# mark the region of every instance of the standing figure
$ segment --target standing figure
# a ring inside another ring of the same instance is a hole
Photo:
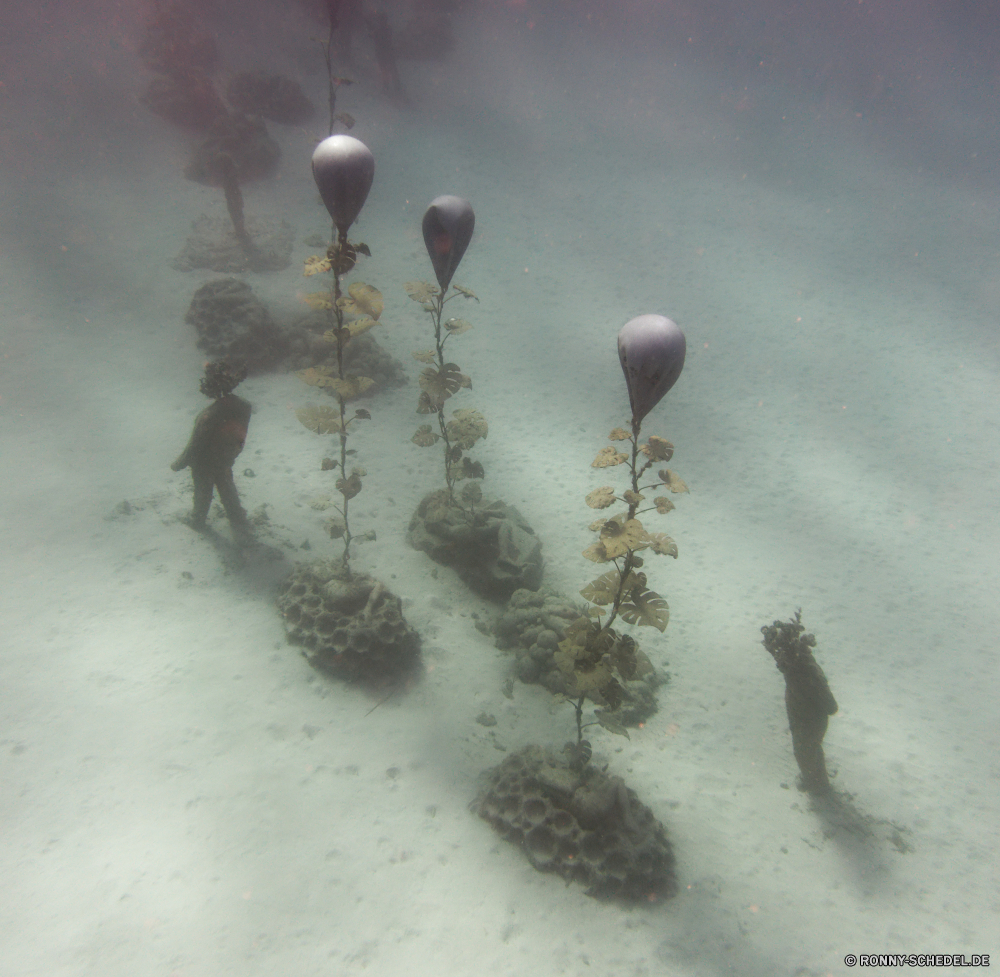
[[[831,787],[826,768],[822,742],[827,729],[829,716],[837,713],[838,707],[822,669],[811,653],[817,642],[813,634],[804,634],[800,609],[790,622],[775,621],[772,626],[761,627],[764,645],[786,680],[785,699],[795,758],[800,769],[802,790],[817,795],[830,793]]]
[[[175,471],[191,468],[194,490],[193,507],[188,521],[191,526],[199,531],[204,530],[214,490],[217,489],[234,534],[239,539],[246,540],[252,536],[249,521],[242,505],[233,479],[232,466],[244,447],[252,408],[249,402],[233,394],[232,390],[247,376],[246,368],[234,369],[221,362],[206,364],[206,374],[201,383],[201,392],[215,401],[197,416],[188,445],[170,468]]]

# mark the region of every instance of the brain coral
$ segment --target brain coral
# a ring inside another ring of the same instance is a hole
[[[410,672],[419,664],[420,637],[403,616],[400,598],[391,593],[382,583],[366,575],[356,573],[346,580],[340,563],[317,561],[297,568],[281,587],[277,604],[284,619],[289,640],[306,648],[309,660],[317,668],[345,678],[377,683],[391,681]]]
[[[610,776],[590,766],[579,773],[570,768],[569,761],[533,744],[508,757],[488,774],[487,787],[471,806],[504,837],[521,847],[535,869],[552,872],[587,885],[589,896],[633,902],[652,902],[672,896],[675,892],[674,857],[663,827],[619,777]]]

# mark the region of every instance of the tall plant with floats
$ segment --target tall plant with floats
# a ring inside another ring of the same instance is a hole
[[[618,334],[618,351],[632,410],[630,429],[616,428],[609,435],[610,441],[629,445],[624,452],[613,444],[601,449],[591,466],[598,468],[627,466],[627,487],[602,486],[587,494],[586,503],[593,509],[605,509],[622,502],[625,511],[590,524],[599,538],[582,553],[589,560],[612,567],[580,591],[589,603],[588,612],[569,625],[554,657],[567,682],[567,696],[575,705],[578,741],[570,748],[575,764],[585,767],[590,755],[590,744],[583,737],[583,708],[588,694],[608,707],[596,721],[613,732],[628,735],[613,714],[625,700],[628,679],[635,673],[637,646],[629,636],[617,633],[613,627],[618,617],[630,624],[665,630],[669,616],[667,601],[648,587],[642,552],[677,557],[676,543],[665,533],[648,530],[639,517],[648,513],[665,514],[675,507],[667,495],[656,495],[647,503],[647,492],[686,493],[687,485],[671,470],[663,467],[653,475],[649,470],[670,461],[674,448],[670,441],[652,434],[642,441],[641,422],[678,379],[683,368],[686,346],[684,334],[674,322],[660,315],[642,315],[628,322]]]
[[[436,430],[429,424],[421,425],[411,439],[417,446],[430,447],[442,441],[447,506],[464,508],[463,503],[473,508],[483,495],[474,481],[465,486],[458,501],[455,496],[455,486],[458,481],[484,478],[483,464],[473,461],[467,454],[477,441],[487,436],[488,426],[485,417],[473,407],[454,410],[450,420],[446,419],[445,403],[462,388],[472,388],[471,378],[445,355],[449,340],[473,328],[467,320],[455,317],[444,318],[444,305],[456,297],[479,300],[470,290],[452,283],[453,276],[473,236],[476,216],[469,202],[456,196],[442,195],[432,201],[422,219],[422,233],[438,285],[422,281],[409,281],[403,286],[410,298],[419,303],[428,315],[433,329],[435,348],[415,353],[415,359],[428,365],[421,373],[417,412],[436,417]]]
[[[289,639],[305,647],[307,656],[316,667],[346,678],[365,681],[381,687],[412,675],[419,663],[420,638],[403,616],[401,599],[370,574],[351,572],[351,543],[356,537],[350,524],[350,501],[362,491],[364,470],[355,466],[348,473],[347,460],[355,452],[347,446],[354,422],[371,418],[367,410],[348,411],[347,403],[365,391],[373,382],[370,378],[348,374],[344,368],[344,348],[355,337],[373,326],[382,310],[381,295],[369,285],[354,282],[343,295],[340,278],[354,268],[358,253],[367,253],[367,247],[349,242],[347,233],[366,200],[374,175],[374,160],[368,148],[352,136],[336,135],[321,141],[312,158],[313,176],[333,221],[334,237],[324,256],[308,259],[306,274],[330,274],[329,289],[315,301],[328,317],[327,341],[335,346],[337,368],[326,371],[315,383],[329,390],[336,399],[337,407],[304,408],[296,413],[303,424],[318,433],[337,435],[340,455],[322,466],[337,471],[336,487],[342,500],[330,535],[344,540],[340,562],[320,560],[297,567],[279,590],[278,606],[284,618]],[[374,539],[373,531],[363,535]]]
[[[351,283],[345,296],[341,287],[341,278],[355,267],[359,254],[371,255],[366,245],[348,241],[348,230],[360,213],[373,182],[375,163],[370,150],[356,138],[343,134],[327,137],[317,147],[312,158],[313,177],[332,219],[334,239],[323,256],[311,256],[305,263],[305,275],[329,274],[328,289],[305,296],[312,307],[326,312],[329,328],[323,337],[336,351],[336,368],[323,366],[308,369],[299,374],[305,382],[326,390],[336,399],[337,407],[304,407],[295,412],[301,423],[317,434],[336,434],[339,444],[339,457],[324,460],[323,468],[337,471],[336,488],[342,500],[336,508],[340,516],[330,526],[331,535],[344,541],[342,561],[348,576],[351,544],[355,537],[350,526],[350,501],[362,491],[365,469],[354,466],[348,473],[347,460],[355,452],[347,447],[352,425],[359,420],[371,420],[367,409],[348,410],[348,403],[364,394],[375,382],[370,378],[345,372],[344,356],[347,343],[376,325],[383,308],[382,295],[373,286],[360,282]],[[374,538],[374,532],[369,531],[359,538]]]

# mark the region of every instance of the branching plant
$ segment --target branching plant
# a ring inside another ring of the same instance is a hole
[[[374,159],[366,146],[355,138],[339,134],[323,140],[315,150],[312,161],[313,175],[325,204],[333,220],[335,239],[323,257],[314,256],[306,260],[304,275],[309,276],[322,273],[331,274],[331,288],[305,296],[309,305],[324,312],[330,327],[322,337],[336,350],[336,369],[323,365],[303,371],[299,375],[305,382],[326,390],[337,399],[337,408],[309,407],[296,411],[300,422],[317,433],[339,435],[339,459],[324,459],[323,468],[336,470],[339,475],[335,486],[342,496],[342,504],[336,507],[341,516],[330,527],[331,537],[344,539],[342,561],[346,577],[350,579],[350,551],[353,538],[349,520],[350,501],[361,492],[364,469],[355,466],[348,475],[347,461],[355,452],[347,447],[350,425],[359,420],[370,420],[370,412],[357,408],[351,417],[347,417],[347,404],[365,393],[375,383],[371,378],[345,373],[344,348],[354,338],[366,332],[376,324],[383,310],[382,295],[375,287],[359,282],[351,283],[346,296],[342,293],[340,278],[355,268],[359,254],[371,256],[366,244],[352,244],[347,237],[349,227],[357,217],[367,197],[374,175]],[[374,538],[374,532],[367,532],[365,538]]]
[[[337,93],[340,87],[348,86],[354,83],[352,79],[335,74],[333,63],[334,36],[341,27],[339,14],[340,0],[327,0],[329,24],[328,34],[326,40],[321,42],[323,48],[324,58],[328,79],[329,135],[333,134],[335,122],[341,122],[346,129],[351,129],[355,123],[355,119],[348,112],[336,112]]]
[[[609,518],[598,519],[589,526],[599,537],[582,555],[595,563],[612,564],[612,568],[591,582],[580,593],[590,603],[586,614],[568,626],[554,658],[567,680],[567,696],[575,705],[578,737],[572,761],[586,765],[590,746],[583,738],[583,707],[588,695],[605,708],[595,721],[612,732],[628,736],[623,724],[613,715],[628,698],[627,684],[636,674],[638,646],[630,636],[617,633],[612,626],[618,617],[630,624],[665,630],[669,619],[668,601],[648,587],[641,551],[677,558],[677,544],[665,533],[648,531],[638,517],[649,513],[666,514],[675,507],[668,495],[657,495],[646,506],[647,493],[659,490],[675,494],[689,491],[683,480],[668,468],[660,468],[655,477],[646,475],[652,467],[669,462],[675,449],[668,440],[654,435],[641,442],[641,420],[679,376],[684,356],[684,337],[671,321],[658,316],[644,316],[627,324],[619,338],[619,350],[633,408],[631,431],[616,427],[609,435],[611,442],[631,444],[627,454],[612,444],[600,450],[591,467],[606,468],[628,464],[629,487],[622,492],[609,485],[595,489],[585,497],[588,507],[605,510],[620,501],[627,509]],[[625,332],[642,320],[655,320],[652,325],[665,335],[653,334],[664,345],[637,368],[628,358],[634,331]]]
[[[373,286],[360,282],[350,283],[345,296],[341,291],[340,276],[353,268],[359,254],[371,254],[366,244],[349,244],[345,239],[332,244],[325,257],[313,256],[306,260],[304,276],[329,272],[332,286],[327,290],[308,294],[304,298],[311,307],[325,312],[330,326],[322,338],[336,350],[336,367],[320,365],[296,373],[302,380],[331,394],[337,400],[337,407],[311,406],[298,409],[295,414],[303,425],[318,434],[337,434],[339,441],[339,458],[323,460],[323,469],[338,471],[336,487],[342,498],[342,505],[334,505],[341,517],[329,525],[330,537],[344,539],[343,562],[349,572],[350,547],[353,538],[349,520],[350,501],[361,492],[366,471],[360,467],[353,467],[348,475],[347,460],[357,452],[347,447],[351,425],[357,421],[371,419],[370,411],[356,408],[349,417],[347,403],[365,394],[375,381],[368,377],[345,373],[344,356],[347,343],[376,325],[383,310],[382,294]],[[374,539],[375,531],[368,531],[359,538]]]
[[[475,225],[475,215],[468,200],[445,194],[432,202],[423,216],[422,229],[425,244],[438,282],[438,286],[422,281],[407,282],[404,287],[410,298],[419,303],[428,314],[433,325],[435,348],[413,354],[417,360],[426,364],[419,380],[421,391],[416,412],[437,415],[437,432],[428,424],[422,425],[411,439],[417,446],[428,447],[443,441],[447,507],[454,506],[471,515],[483,494],[474,480],[463,489],[460,501],[455,499],[455,486],[458,481],[484,478],[482,463],[472,461],[466,453],[489,432],[486,418],[476,409],[466,408],[453,411],[451,420],[445,420],[445,402],[462,388],[471,388],[472,382],[457,364],[446,359],[445,350],[449,340],[470,330],[472,325],[463,318],[443,318],[445,304],[458,296],[479,301],[473,292],[461,286],[451,284],[452,277],[471,240]]]
[[[472,388],[471,378],[462,372],[456,363],[446,360],[445,351],[448,340],[472,329],[471,323],[461,318],[443,319],[444,304],[458,296],[479,301],[472,291],[457,285],[453,285],[449,296],[436,286],[423,281],[411,281],[404,284],[407,294],[427,312],[433,324],[435,349],[413,353],[415,359],[429,365],[422,371],[419,382],[421,389],[417,407],[417,413],[437,415],[437,432],[428,424],[421,425],[411,439],[417,446],[430,447],[441,441],[444,448],[444,466],[448,505],[457,505],[454,493],[456,482],[468,479],[482,479],[485,473],[482,464],[469,458],[467,454],[479,440],[488,436],[488,425],[484,416],[475,408],[464,408],[453,411],[451,421],[445,418],[445,402],[462,388]],[[461,501],[473,508],[483,495],[476,482],[470,482],[461,492]]]

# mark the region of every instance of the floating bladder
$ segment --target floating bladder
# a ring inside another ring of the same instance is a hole
[[[472,238],[475,225],[475,215],[471,204],[465,199],[451,195],[442,195],[432,201],[423,217],[422,230],[426,247],[439,284],[443,292],[447,290],[454,274]]]
[[[346,238],[348,228],[356,219],[365,202],[373,181],[375,165],[374,157],[366,145],[354,137],[342,133],[325,138],[316,148],[312,157],[312,169],[314,178],[324,203],[341,237]]]
[[[681,374],[685,360],[686,344],[684,334],[674,321],[660,315],[648,314],[634,318],[624,325],[618,334],[618,352],[627,387],[633,415],[633,425],[637,426],[674,384]]]

